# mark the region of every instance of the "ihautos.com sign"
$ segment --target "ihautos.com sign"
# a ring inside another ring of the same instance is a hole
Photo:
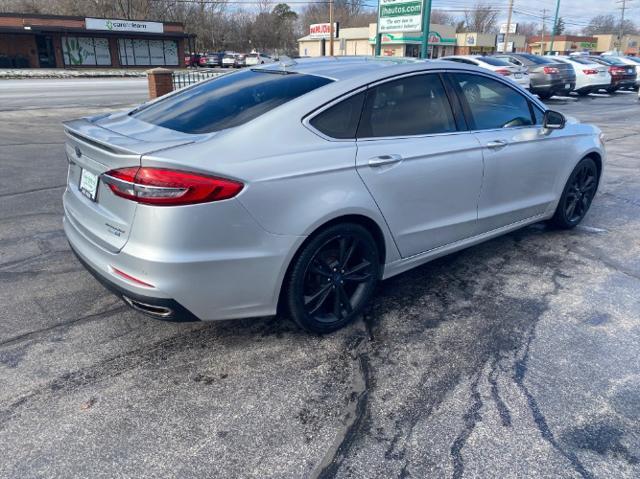
[[[379,0],[378,25],[378,30],[380,33],[391,32],[396,32],[421,31],[422,27],[422,16],[424,8],[424,0]]]

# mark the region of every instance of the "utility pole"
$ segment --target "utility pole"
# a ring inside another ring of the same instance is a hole
[[[334,34],[333,5],[333,0],[329,0],[329,19],[330,35],[329,56],[334,56]]]
[[[560,4],[560,0],[557,0],[555,14],[552,29],[551,39],[549,51],[551,55],[553,52],[554,42],[555,38],[556,30],[558,19]]]
[[[626,5],[627,0],[623,0],[616,2],[622,4],[621,11],[621,17],[619,31],[618,39],[619,51],[620,53],[624,53],[624,51],[622,47],[622,43],[624,34],[624,24]]]
[[[503,41],[504,41],[504,44],[503,53],[507,53],[508,44],[510,28],[511,28],[511,23],[513,10],[514,0],[509,0],[508,15],[506,29]]]
[[[546,18],[546,14],[547,10],[543,8],[542,23],[541,46],[541,55],[545,55],[545,34]]]
[[[423,7],[422,34],[423,32],[422,40],[420,56],[423,59],[427,58],[428,45],[428,41],[430,30],[430,26],[431,8],[432,0],[423,0]]]

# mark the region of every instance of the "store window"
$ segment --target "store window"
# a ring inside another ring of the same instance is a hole
[[[176,41],[170,40],[123,39],[118,39],[118,44],[119,56],[121,65],[130,66],[138,66],[161,65],[177,66],[179,64],[178,57],[178,45]]]
[[[111,66],[111,57],[109,47],[109,43],[107,38],[76,36],[63,36],[61,40],[62,44],[63,56],[65,65],[74,66]]]

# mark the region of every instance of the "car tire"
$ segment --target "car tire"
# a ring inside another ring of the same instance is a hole
[[[598,170],[595,162],[591,157],[586,157],[579,162],[574,169],[568,179],[555,212],[551,220],[551,224],[561,229],[571,229],[578,225],[582,220],[588,211],[597,189],[598,183]]]
[[[549,99],[553,96],[553,92],[540,92],[542,93],[538,93],[539,98],[544,101]]]
[[[589,94],[593,92],[589,90],[580,90],[582,91],[577,91],[578,95],[582,97],[585,97],[589,95]]]
[[[380,276],[380,258],[378,246],[371,233],[361,225],[352,223],[340,223],[323,229],[309,238],[292,262],[285,284],[284,298],[290,316],[300,327],[308,331],[323,334],[332,332],[341,328],[348,324],[361,314],[372,296]]]

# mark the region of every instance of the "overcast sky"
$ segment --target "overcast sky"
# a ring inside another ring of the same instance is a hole
[[[593,17],[600,14],[613,14],[619,20],[621,3],[614,0],[560,0],[560,15],[565,21],[567,30],[581,30],[589,21]],[[553,16],[555,12],[556,0],[514,0],[514,17],[516,21],[525,22],[536,22],[541,24],[542,20],[543,9],[547,9],[546,14],[549,18],[546,24],[551,25]],[[453,15],[462,15],[463,8],[476,4],[476,0],[432,0],[433,8],[460,10],[460,12],[452,11]],[[628,7],[625,16],[640,25],[640,0],[627,0]],[[505,11],[500,20],[506,23],[508,0],[479,0],[483,3]]]

